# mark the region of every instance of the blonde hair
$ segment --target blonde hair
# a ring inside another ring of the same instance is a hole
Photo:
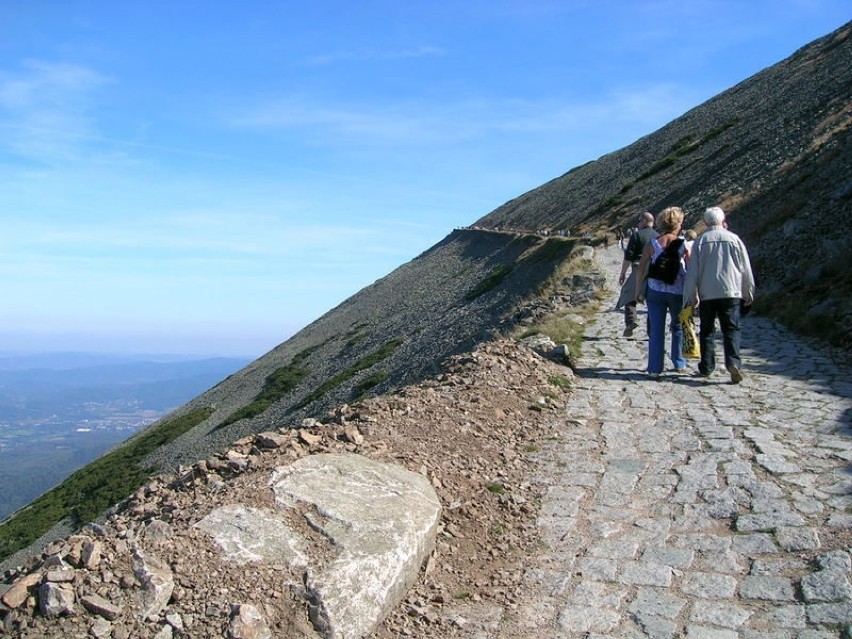
[[[686,231],[684,235],[687,240],[694,240],[697,238],[698,234],[694,229],[690,229]]]
[[[674,232],[681,226],[684,218],[684,213],[680,207],[667,207],[660,212],[656,218],[655,224],[658,229],[665,232]]]

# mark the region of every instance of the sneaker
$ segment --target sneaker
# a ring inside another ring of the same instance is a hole
[[[739,368],[733,365],[726,368],[730,374],[732,384],[739,384],[743,379],[743,374]]]
[[[628,325],[627,326],[623,333],[623,337],[630,337],[632,336],[635,329],[639,327],[637,323],[632,323]]]

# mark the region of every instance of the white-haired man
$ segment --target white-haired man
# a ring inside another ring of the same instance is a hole
[[[709,377],[715,369],[715,329],[717,317],[722,331],[725,362],[732,383],[739,383],[743,378],[740,355],[740,327],[741,305],[750,306],[754,298],[754,279],[746,246],[739,237],[725,228],[725,213],[720,207],[710,207],[705,211],[704,220],[708,228],[694,243],[686,276],[683,297],[685,306],[698,304],[700,323],[699,338],[701,357],[698,367],[701,376]]]

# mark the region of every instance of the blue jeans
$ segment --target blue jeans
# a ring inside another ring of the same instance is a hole
[[[723,337],[723,345],[726,369],[734,366],[740,369],[741,365],[740,354],[740,298],[718,298],[720,299],[701,300],[698,307],[700,320],[699,339],[701,358],[698,368],[702,374],[708,375],[715,370],[715,336],[716,318],[718,317]]]
[[[686,367],[687,363],[683,355],[683,333],[679,318],[683,305],[683,296],[679,294],[658,292],[648,287],[646,293],[646,299],[648,310],[648,330],[649,338],[648,373],[655,374],[661,373],[664,369],[665,349],[665,329],[667,312],[670,318],[669,327],[671,333],[670,358],[675,369],[681,369]]]

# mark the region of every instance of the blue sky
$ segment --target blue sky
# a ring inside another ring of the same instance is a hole
[[[577,166],[630,143],[851,19],[849,0],[538,1],[534,0],[267,0],[221,1],[5,0],[0,3],[0,280],[3,284],[0,350],[65,350],[260,355],[370,283],[506,201]]]

